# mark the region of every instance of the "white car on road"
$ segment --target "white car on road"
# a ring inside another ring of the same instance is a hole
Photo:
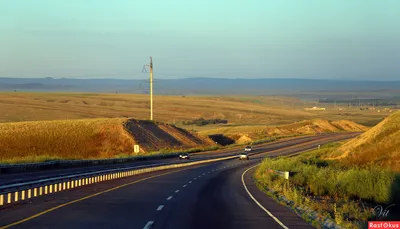
[[[249,157],[247,153],[241,153],[239,156],[239,160],[244,160],[242,159],[246,160],[249,160]]]
[[[182,153],[184,154],[180,154],[179,157],[181,159],[190,159],[189,154],[187,153]]]
[[[244,152],[251,152],[252,151],[252,147],[250,146],[246,146],[244,150],[246,151]]]

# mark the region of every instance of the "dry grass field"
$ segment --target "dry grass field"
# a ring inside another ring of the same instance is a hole
[[[369,111],[362,111],[355,109],[340,111],[330,108],[323,112],[313,111],[305,111],[304,107],[314,106],[316,104],[292,98],[256,96],[236,96],[154,96],[154,120],[170,123],[174,123],[182,127],[199,130],[214,128],[219,126],[215,125],[202,127],[186,126],[181,126],[182,121],[200,118],[216,118],[227,119],[229,123],[234,125],[251,124],[278,125],[319,118],[330,120],[340,120],[344,119],[365,125],[374,125],[389,114]],[[52,120],[61,120],[95,118],[124,118],[129,117],[142,120],[149,118],[149,100],[148,95],[122,94],[100,94],[78,93],[40,93],[0,92],[0,122],[10,122]]]
[[[145,120],[149,118],[149,95],[120,94],[56,93],[32,93],[0,92],[0,161],[40,161],[52,158],[105,158],[132,154],[134,144],[139,144],[146,153],[157,151],[195,148],[214,145],[206,135],[215,134],[224,134],[234,139],[237,143],[241,143],[263,139],[270,137],[338,131],[363,131],[367,128],[352,122],[363,123],[378,122],[389,114],[369,111],[351,110],[339,111],[329,108],[325,111],[305,111],[304,107],[315,105],[295,99],[282,97],[246,96],[155,96],[154,103],[155,107],[154,114],[155,120],[165,123],[176,124],[177,127],[143,121],[127,121],[128,119]],[[182,125],[183,121],[201,118],[213,118],[228,119],[228,124],[208,125],[200,127],[191,125]]]

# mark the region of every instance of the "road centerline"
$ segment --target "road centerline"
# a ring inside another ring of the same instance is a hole
[[[150,228],[154,223],[154,221],[148,221],[144,228],[142,229],[150,229]]]

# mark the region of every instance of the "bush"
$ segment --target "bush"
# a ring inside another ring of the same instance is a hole
[[[227,124],[228,122],[227,120],[217,119],[209,119],[207,120],[203,118],[199,118],[191,121],[185,121],[181,124],[186,125],[191,125],[202,126],[210,124]]]

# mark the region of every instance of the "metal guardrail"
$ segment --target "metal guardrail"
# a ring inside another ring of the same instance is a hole
[[[80,187],[109,180],[117,179],[140,174],[150,172],[158,171],[167,169],[185,167],[200,164],[232,159],[237,157],[237,155],[231,156],[183,163],[164,163],[149,165],[111,169],[74,175],[64,176],[20,183],[0,186],[0,206],[7,205],[40,196]]]
[[[46,162],[34,163],[12,164],[0,164],[0,174],[10,172],[25,171],[39,169],[49,169],[60,168],[73,167],[93,165],[101,165],[122,163],[145,160],[153,160],[158,159],[173,158],[177,156],[182,153],[173,153],[171,154],[161,155],[141,156],[137,156],[125,158],[100,159],[86,160],[63,160]]]

